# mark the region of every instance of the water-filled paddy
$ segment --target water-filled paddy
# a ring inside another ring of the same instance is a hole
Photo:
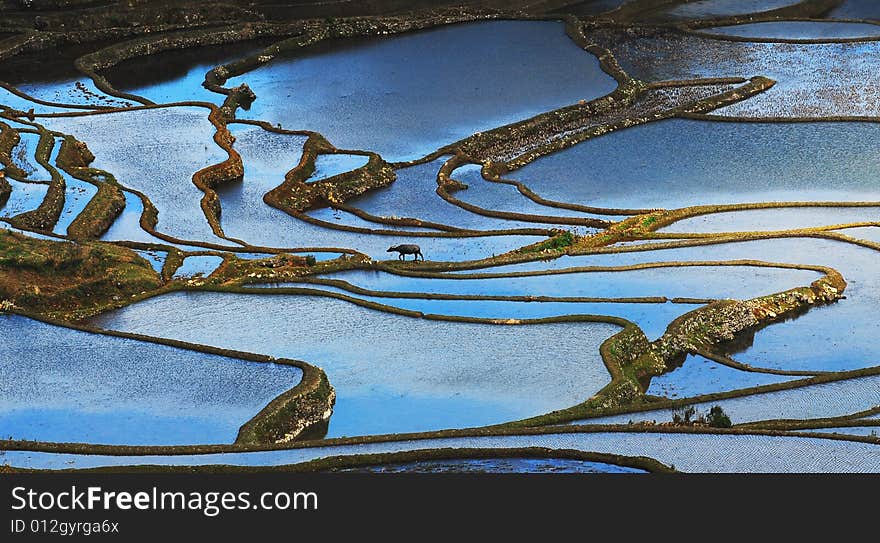
[[[542,302],[504,301],[490,300],[448,300],[409,298],[397,298],[354,294],[344,289],[320,285],[298,285],[282,282],[279,286],[303,286],[342,294],[388,306],[420,312],[427,314],[496,319],[532,319],[573,315],[605,315],[623,318],[637,324],[652,341],[662,335],[671,321],[683,314],[700,306],[696,304],[673,303],[559,302],[548,301]]]
[[[182,264],[178,267],[174,274],[174,278],[190,278],[198,276],[207,277],[223,262],[223,258],[219,256],[207,255],[198,255],[194,256],[189,256],[184,259]]]
[[[96,158],[92,166],[112,173],[121,185],[138,190],[146,194],[159,211],[157,230],[187,240],[223,242],[214,236],[200,206],[203,194],[192,182],[191,175],[204,167],[224,161],[228,155],[213,142],[214,128],[207,119],[208,110],[199,108],[161,108],[155,109],[88,116],[52,119],[46,124],[53,129],[72,134],[87,143]]]
[[[828,17],[840,19],[850,18],[857,19],[876,19],[880,18],[880,6],[873,0],[844,0],[841,4],[829,12]]]
[[[367,164],[369,157],[362,155],[338,154],[322,154],[317,156],[315,163],[315,171],[308,180],[309,182],[323,179],[354,170]]]
[[[347,472],[390,473],[646,473],[643,470],[599,462],[551,458],[492,458],[488,459],[459,459],[422,461],[403,463],[395,463],[357,468],[338,469],[332,471]]]
[[[808,419],[844,416],[868,409],[880,404],[880,378],[875,376],[840,381],[786,390],[693,404],[698,413],[706,413],[713,405],[720,405],[734,424],[773,419]],[[594,418],[582,422],[600,424],[626,424],[629,420],[667,422],[672,420],[672,411],[666,409]]]
[[[876,332],[877,322],[871,319],[871,307],[876,307],[876,292],[866,293],[864,299],[858,299],[858,294],[853,288],[847,299],[830,306],[816,308],[795,319],[776,324],[761,330],[747,343],[734,345],[729,349],[731,356],[740,362],[756,366],[780,369],[808,370],[840,370],[871,366],[877,364],[877,344],[871,337]]]
[[[880,353],[874,339],[880,325],[874,315],[880,293],[876,280],[877,260],[880,256],[876,251],[850,245],[822,240],[780,240],[775,242],[763,242],[773,251],[791,261],[816,263],[831,266],[839,270],[848,281],[847,298],[831,305],[812,309],[795,319],[772,325],[759,331],[749,346],[735,345],[731,347],[734,359],[755,366],[785,369],[820,370],[852,369],[874,365]],[[735,245],[724,246],[729,253]]]
[[[707,122],[683,120],[669,120],[634,127],[602,136],[540,159],[506,176],[522,182],[545,198],[601,207],[636,208],[677,208],[691,205],[775,201],[880,201],[880,187],[873,181],[880,173],[880,159],[872,150],[872,142],[880,133],[880,126],[867,123],[794,123],[790,124]]]
[[[693,217],[679,221],[661,229],[662,232],[689,232],[710,233],[783,230],[827,226],[868,221],[880,221],[880,207],[852,207],[848,208],[832,207],[817,207],[815,208],[778,208],[716,213]]]
[[[160,251],[154,251],[138,250],[137,253],[148,261],[157,273],[161,273],[167,253]]]
[[[144,209],[141,199],[136,194],[124,190],[125,206],[121,213],[111,225],[109,229],[99,239],[106,241],[132,241],[170,245],[176,246],[185,250],[200,250],[200,248],[177,244],[162,240],[150,234],[141,227],[140,222]]]
[[[0,210],[0,216],[7,218],[33,210],[40,206],[46,195],[48,189],[48,185],[21,182],[8,178],[6,180],[11,185],[11,190],[7,202]]]
[[[689,355],[682,365],[668,373],[652,378],[647,393],[676,399],[751,387],[791,380],[797,378],[762,373],[743,371],[729,367],[696,355]]]
[[[122,212],[101,237],[102,240],[112,241],[127,240],[132,241],[155,242],[162,242],[142,229],[140,225],[140,219],[143,212],[143,204],[140,198],[135,194],[127,191],[124,193],[125,199],[125,206]]]
[[[345,454],[364,454],[433,448],[455,447],[506,448],[532,446],[649,456],[685,472],[876,472],[880,467],[880,448],[870,444],[813,438],[743,435],[711,435],[624,433],[565,433],[533,436],[512,436],[460,438],[450,438],[246,453],[236,453],[190,456],[113,456],[61,454],[7,451],[4,458],[10,465],[53,469],[142,464],[171,465],[200,465],[221,464],[244,465],[280,465]]]
[[[302,371],[294,367],[249,362],[126,339],[96,335],[44,324],[17,316],[6,316],[0,324],[0,435],[17,439],[120,444],[176,444],[233,443],[239,428],[275,397],[299,383]]]
[[[838,231],[839,233],[859,239],[880,243],[880,227],[873,226],[875,227],[864,227],[844,229]]]
[[[344,247],[361,251],[376,259],[389,259],[388,248],[393,245],[413,242],[412,237],[393,235],[371,235],[330,229],[308,223],[263,203],[263,195],[279,185],[284,180],[284,173],[295,166],[300,160],[304,138],[273,133],[250,127],[234,131],[237,151],[241,154],[246,169],[243,182],[220,187],[218,192],[223,210],[221,220],[226,235],[257,245],[280,247]],[[423,238],[418,241],[428,259],[454,261],[476,259],[502,253],[541,240],[538,236],[497,236],[473,238]],[[458,209],[431,193],[437,205],[452,209]],[[400,175],[390,190],[405,182]],[[348,204],[359,206],[359,199],[351,199]],[[383,225],[370,225],[381,229]]]
[[[650,81],[699,77],[766,76],[778,82],[773,87],[758,95],[712,112],[717,115],[755,117],[877,116],[880,87],[874,84],[873,74],[880,54],[880,41],[814,44],[741,42],[695,35],[671,33],[666,35],[632,38],[615,34],[608,41],[623,68],[634,77]]]
[[[604,298],[657,297],[728,298],[750,298],[808,284],[820,276],[816,271],[736,266],[718,267],[710,266],[676,268],[666,267],[630,271],[569,273],[541,276],[459,279],[406,277],[380,272],[359,270],[343,272],[324,276],[328,278],[344,280],[356,286],[370,290],[516,296],[574,296]],[[478,276],[487,272],[480,270],[473,273]]]
[[[54,48],[52,55],[41,55],[38,51],[23,53],[4,60],[2,68],[3,80],[29,95],[45,101],[90,106],[124,106],[132,103],[105,94],[96,88],[92,80],[79,72],[73,63],[78,56],[92,51],[91,46],[69,43],[62,47]],[[25,112],[30,107],[34,107],[36,111],[55,109],[31,103],[23,108]],[[0,91],[0,103],[9,105],[5,91]]]
[[[794,0],[698,0],[673,7],[663,14],[666,18],[675,19],[696,19],[721,17],[763,12],[793,5],[799,3]]]
[[[751,241],[662,250],[570,257],[547,262],[507,266],[497,269],[507,271],[593,265],[621,265],[660,261],[727,260],[750,258],[829,266],[841,272],[848,283],[845,299],[826,306],[813,308],[794,319],[772,324],[758,331],[753,337],[744,337],[729,347],[734,360],[758,367],[794,370],[833,371],[868,367],[880,360],[880,347],[874,339],[880,332],[880,322],[875,318],[876,308],[880,301],[880,291],[876,279],[876,271],[880,265],[880,253],[871,249],[829,240],[803,238]]]
[[[20,111],[27,112],[33,108],[34,114],[39,114],[60,113],[66,110],[62,107],[37,103],[27,98],[18,95],[4,88],[0,88],[0,104]],[[53,85],[42,85],[35,87],[29,89],[29,92],[23,88],[19,89],[38,99],[41,99],[39,95],[48,95],[51,97],[66,96],[73,99],[75,104],[77,100],[72,90],[76,87],[71,83],[61,85],[60,88]],[[100,103],[96,105],[109,105],[106,103]]]
[[[777,21],[708,28],[703,30],[705,32],[724,35],[751,38],[765,38],[802,39],[812,40],[821,39],[838,39],[876,37],[880,37],[880,26],[865,23],[829,22],[803,21]]]
[[[218,103],[222,102],[224,96],[205,89],[202,85],[206,73],[216,66],[259,52],[266,44],[259,40],[211,46],[206,46],[180,50],[171,50],[126,60],[101,73],[117,90],[146,98],[156,103],[164,103],[197,100]]]
[[[282,54],[265,66],[229,81],[229,86],[247,82],[257,96],[247,116],[280,123],[287,129],[318,130],[339,148],[373,150],[392,162],[417,158],[471,134],[614,91],[617,82],[600,70],[597,59],[573,43],[566,35],[560,22],[499,21],[451,26],[404,35],[340,44],[323,44],[310,49]]]
[[[66,179],[67,190],[65,196],[65,206],[54,229],[55,233],[62,235],[66,234],[68,228],[97,192],[97,188],[93,185],[73,179]]]
[[[98,192],[98,188],[94,185],[72,177],[60,168],[56,168],[59,175],[63,176],[66,188],[64,206],[57,222],[53,230],[55,234],[65,235],[69,226],[83,210],[89,202]],[[53,164],[57,159],[57,154],[60,149],[61,144],[58,140],[53,150],[52,159]]]
[[[490,182],[483,179],[480,173],[480,165],[466,165],[455,170],[451,177],[468,185],[468,189],[455,193],[455,197],[467,203],[491,210],[538,215],[543,215],[557,218],[592,217],[607,220],[622,220],[620,216],[614,217],[581,213],[539,204],[521,194],[515,186]],[[567,225],[561,227],[580,234],[584,234],[592,230],[585,227]]]
[[[544,239],[544,235],[437,237],[444,228],[387,226],[351,211],[322,208],[294,217],[262,201],[301,160],[306,134],[278,134],[275,129],[316,130],[347,154],[318,156],[311,182],[360,168],[368,159],[356,150],[376,151],[396,167],[397,182],[345,203],[379,217],[408,217],[474,231],[557,226],[483,216],[445,201],[436,192],[438,170],[455,150],[429,163],[405,168],[405,163],[469,135],[607,94],[617,83],[553,21],[497,21],[328,43],[270,57],[263,67],[229,80],[229,86],[247,83],[258,97],[232,115],[266,121],[272,130],[230,119],[245,178],[218,187],[223,235],[213,232],[200,206],[203,194],[192,182],[193,173],[228,157],[215,143],[207,107],[163,107],[93,116],[35,117],[36,122],[80,138],[98,158],[93,165],[113,174],[123,186],[146,193],[159,210],[157,231],[183,239],[179,247],[189,251],[169,290],[187,285],[190,291],[157,296],[91,320],[109,328],[306,360],[324,368],[338,396],[327,434],[334,437],[484,426],[530,417],[582,403],[610,381],[599,346],[621,328],[596,322],[521,324],[523,319],[601,315],[629,319],[655,340],[674,319],[700,306],[698,298],[751,298],[810,284],[817,271],[756,267],[691,267],[495,278],[479,274],[682,260],[748,259],[835,267],[848,281],[847,297],[712,348],[758,368],[823,372],[867,367],[880,358],[878,306],[876,227],[840,228],[840,223],[876,221],[879,207],[773,209],[699,216],[666,227],[664,233],[776,230],[826,225],[861,240],[862,247],[818,238],[761,241],[645,252],[651,241],[622,241],[609,253],[463,271],[479,278],[413,278],[359,271],[327,275],[376,292],[370,297],[323,284],[283,283],[276,286],[316,289],[306,297],[255,284],[249,292],[195,292],[223,260],[213,253],[194,253],[194,241],[222,244],[232,253],[263,258],[282,248],[326,259],[354,249],[376,259],[395,259],[388,246],[417,242],[429,263],[487,258]],[[0,389],[0,434],[22,439],[140,444],[231,443],[240,427],[272,399],[299,382],[301,371],[50,327],[19,317],[1,319]],[[550,200],[607,208],[649,208],[768,201],[880,201],[876,123],[728,123],[668,120],[604,134],[506,174]],[[878,115],[877,43],[751,43],[654,26],[624,28],[599,17],[584,27],[587,40],[609,48],[631,75],[647,82],[676,78],[768,75],[778,83],[764,93],[712,113],[723,115],[805,117]],[[341,454],[399,451],[428,447],[550,447],[651,456],[685,471],[872,471],[879,465],[876,445],[806,438],[630,432],[444,439],[207,456],[113,457],[7,452],[0,461],[33,468],[145,463],[273,465]],[[275,38],[266,41],[197,48],[136,58],[105,72],[114,85],[156,101],[205,100],[218,105],[224,97],[202,88],[202,77],[211,66],[255,53]],[[840,416],[880,404],[880,380],[872,377],[721,401],[734,423],[764,419]],[[97,105],[118,104],[73,69],[73,60],[90,47],[64,48],[45,69],[25,59],[3,73],[41,99]],[[741,371],[689,354],[684,365],[652,380],[647,394],[677,398],[783,382],[800,377]],[[587,214],[536,204],[511,186],[486,182],[473,164],[451,174],[471,187],[452,196],[485,209],[552,216],[564,223]],[[615,467],[571,460],[501,459],[399,462],[377,471],[605,471]],[[860,38],[878,29],[861,23],[775,22],[702,30],[763,38]],[[716,17],[788,6],[794,2],[732,2],[693,2],[621,15],[643,21]],[[103,240],[157,242],[139,224],[146,206],[126,191],[126,207]],[[66,198],[55,232],[63,235],[97,189],[65,174]],[[734,83],[650,91],[641,101],[646,116],[703,92],[720,92]],[[38,208],[47,186],[10,181],[13,192],[2,218]],[[25,133],[9,159],[25,168],[31,180],[50,177],[33,159],[38,135]],[[569,121],[549,114],[534,140],[508,139],[525,147],[571,135]],[[37,112],[62,112],[0,91],[0,103]],[[166,263],[165,249],[134,244],[156,272]],[[594,14],[622,5],[618,0],[580,3],[570,9]],[[622,108],[586,121],[580,129],[624,118]],[[85,307],[57,308],[53,315],[90,314]],[[542,301],[483,300],[487,297],[542,297]],[[562,225],[580,235],[593,234],[593,227]],[[522,151],[494,148],[494,159]],[[15,251],[4,251],[4,267],[15,263]],[[387,229],[391,236],[344,230]],[[314,19],[311,29],[339,21]],[[620,300],[655,296],[648,304]],[[472,299],[432,299],[423,293]],[[332,14],[347,7],[315,7]],[[598,237],[572,247],[584,251]],[[644,415],[668,420],[669,411]],[[837,13],[863,3],[844,2]]]
[[[598,323],[574,323],[512,326],[431,321],[370,310],[347,302],[320,297],[183,293],[155,298],[97,318],[94,322],[100,326],[304,360],[323,368],[338,395],[328,435],[359,435],[485,425],[528,417],[577,404],[603,387],[610,379],[599,355],[599,345],[620,328]],[[209,329],[198,323],[212,322]]]
[[[503,230],[519,228],[559,228],[559,225],[553,224],[501,219],[473,213],[444,200],[436,193],[437,187],[436,177],[440,168],[448,157],[443,157],[432,162],[397,170],[397,179],[391,186],[371,191],[349,201],[348,204],[380,217],[401,217],[414,218],[464,229],[477,230]],[[453,197],[468,201],[467,191],[452,193]],[[469,184],[474,183],[464,175],[461,180]],[[457,173],[453,178],[459,179]]]
[[[836,434],[839,434],[851,436],[864,436],[877,437],[880,432],[880,426],[841,426],[843,427],[826,428],[822,428],[811,430],[805,430],[809,433]]]
[[[20,140],[17,146],[13,148],[10,157],[15,165],[25,172],[27,181],[47,181],[51,179],[51,174],[37,161],[35,156],[40,138],[40,134],[29,133],[25,132],[20,134]],[[22,127],[12,124],[13,128],[20,128]]]
[[[350,212],[328,207],[307,211],[306,216],[328,223],[327,228],[334,228],[336,227],[345,228],[351,227],[369,230],[379,230],[409,232],[432,232],[436,234],[439,230],[423,227],[402,226],[364,219]]]

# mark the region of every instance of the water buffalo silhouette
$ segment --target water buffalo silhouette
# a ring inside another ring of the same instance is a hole
[[[387,252],[399,252],[399,260],[405,260],[405,255],[411,254],[414,255],[414,260],[417,260],[420,256],[423,261],[424,257],[422,254],[419,246],[412,244],[403,244],[401,245],[393,246],[388,249]]]

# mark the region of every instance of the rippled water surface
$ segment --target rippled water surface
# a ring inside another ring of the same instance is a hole
[[[328,436],[414,431],[483,425],[529,417],[580,403],[610,380],[598,352],[599,345],[618,330],[616,326],[597,323],[571,323],[514,326],[431,321],[370,310],[343,301],[317,297],[193,293],[169,295],[147,301],[98,318],[95,323],[105,327],[305,360],[324,369],[338,394]],[[196,324],[211,321],[210,330]]]
[[[205,240],[220,242],[213,234],[199,204],[203,194],[193,183],[191,177],[197,171],[209,165],[221,162],[228,156],[212,140],[214,128],[207,119],[206,111],[196,108],[161,108],[101,115],[51,119],[51,128],[69,133],[86,142],[97,158],[91,166],[111,172],[121,185],[144,192],[158,209],[158,230],[185,240]]]
[[[282,465],[342,454],[361,454],[444,447],[514,447],[535,445],[588,451],[650,456],[682,471],[703,472],[877,472],[880,468],[880,448],[870,444],[812,438],[721,435],[590,433],[586,434],[567,433],[535,436],[512,436],[438,439],[249,453],[188,456],[91,456],[7,451],[4,456],[12,465],[51,468],[143,464],[181,465],[204,464],[261,465]]]
[[[453,157],[468,163],[487,150],[454,145],[464,138],[523,120],[538,136],[512,131],[500,141],[514,156],[597,123],[595,118],[572,119],[618,86],[595,56],[577,45],[575,20],[491,20],[371,37],[322,41],[292,52],[267,47],[300,29],[275,25],[295,13],[333,13],[378,8],[343,4],[250,6],[247,14],[259,17],[237,37],[283,33],[253,41],[159,52],[177,39],[118,53],[129,58],[105,70],[107,51],[98,56],[102,76],[119,90],[158,104],[132,107],[135,97],[110,96],[74,66],[76,58],[95,52],[95,44],[66,44],[52,54],[38,52],[37,33],[17,56],[1,50],[0,77],[39,101],[0,88],[5,124],[20,132],[21,142],[2,141],[3,161],[23,169],[27,183],[7,178],[12,191],[0,214],[4,222],[32,210],[57,212],[46,183],[55,172],[62,136],[73,135],[96,156],[90,171],[58,171],[66,184],[59,220],[28,234],[43,241],[62,238],[87,207],[111,216],[120,207],[82,177],[122,186],[126,206],[99,239],[131,248],[160,273],[173,246],[187,254],[164,291],[107,293],[127,281],[113,265],[95,276],[34,246],[31,255],[0,246],[0,312],[44,311],[112,330],[306,361],[324,370],[336,395],[326,435],[332,438],[484,427],[531,418],[582,404],[611,384],[621,343],[605,343],[622,329],[601,320],[624,319],[638,326],[650,340],[670,340],[669,324],[715,299],[753,299],[812,284],[830,266],[848,282],[844,298],[735,335],[733,340],[681,353],[663,375],[639,378],[649,397],[682,399],[723,392],[737,396],[697,405],[701,412],[720,404],[735,424],[769,420],[844,417],[880,405],[880,379],[868,375],[880,359],[877,280],[880,207],[878,124],[867,121],[880,115],[879,63],[878,26],[859,22],[784,20],[733,25],[725,17],[795,6],[793,0],[708,0],[652,5],[602,0],[532,3],[526,9],[580,14],[586,41],[609,49],[627,74],[646,83],[698,78],[766,76],[775,85],[701,117],[635,123],[622,115],[648,116],[684,98],[731,85],[656,89],[605,116],[625,126],[536,159],[502,175],[560,206],[539,204],[514,186],[484,180],[481,163],[458,166],[449,176],[468,188],[437,194],[440,169]],[[135,445],[231,444],[242,425],[301,380],[301,370],[64,328],[10,315],[0,317],[0,438]],[[627,422],[672,420],[671,410],[581,419],[562,428],[515,430],[520,435],[414,439],[392,436],[361,445],[291,444],[292,449],[204,455],[110,456],[0,450],[0,464],[51,469],[140,464],[275,466],[335,456],[451,448],[547,448],[651,457],[683,471],[867,472],[880,470],[877,445],[868,442],[875,427],[832,427],[839,439],[781,435],[681,432],[662,426],[634,431]],[[396,462],[362,469],[377,472],[639,472],[548,452],[548,458],[507,458],[482,451],[472,458]],[[640,210],[794,201],[799,206],[709,213],[668,224],[652,239],[630,231],[620,240],[590,218],[616,223]],[[248,58],[253,69],[230,78],[226,87],[248,84],[257,98],[236,108],[202,84],[209,69]],[[266,202],[292,202],[305,151],[318,155],[306,183],[320,182],[308,209],[283,211]],[[352,186],[364,179],[339,175],[363,167],[374,152],[390,164],[397,179],[381,188]],[[241,156],[245,174],[233,169],[207,196],[192,182],[195,172],[237,156]],[[754,395],[752,388],[804,379],[805,375],[858,369],[860,377]],[[832,18],[877,16],[871,2],[847,0],[825,15]],[[315,258],[301,268],[246,261],[287,252]],[[391,245],[418,244],[425,261],[399,263]],[[83,307],[61,307],[41,297],[85,292]],[[46,166],[36,160],[39,134],[55,142]],[[716,19],[693,33],[658,23]],[[92,306],[106,295],[115,305],[143,294],[144,300],[118,310]],[[724,232],[747,232],[757,240],[717,243]],[[344,22],[336,17],[309,21],[309,32]],[[618,267],[651,263],[644,269],[586,271],[577,267]],[[212,22],[203,21],[212,41],[229,35]],[[613,432],[590,432],[595,422],[622,424]],[[235,153],[221,149],[226,124]],[[656,241],[686,246],[656,250]],[[242,259],[213,276],[235,254]],[[724,267],[699,261],[735,261]]]
[[[239,427],[255,415],[276,396],[298,384],[302,371],[295,367],[248,362],[127,339],[95,335],[44,324],[17,316],[0,316],[0,436],[45,441],[120,444],[163,444],[230,443],[235,440]]]

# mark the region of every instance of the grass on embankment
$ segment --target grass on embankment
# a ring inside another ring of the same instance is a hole
[[[163,282],[149,262],[130,249],[99,242],[75,243],[37,239],[0,228],[0,299],[21,308],[44,313],[62,310],[66,311],[106,304],[158,288]]]

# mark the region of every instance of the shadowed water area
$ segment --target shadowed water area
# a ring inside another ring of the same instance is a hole
[[[795,21],[775,22],[746,24],[709,28],[703,31],[710,33],[751,38],[819,39],[863,38],[868,37],[874,38],[880,36],[880,26],[872,24],[862,23]]]
[[[618,8],[626,2],[626,0],[584,0],[584,1],[571,4],[557,10],[558,12],[573,13],[579,15],[584,15],[589,16],[601,14],[612,10]]]
[[[271,42],[266,40],[254,40],[241,42],[211,46],[196,47],[180,50],[172,50],[126,60],[101,73],[120,91],[138,95],[157,103],[164,103],[197,100],[215,103],[222,102],[222,95],[209,91],[202,86],[206,73],[214,67],[258,52]]]
[[[850,18],[875,19],[880,19],[880,5],[873,0],[844,0],[840,5],[829,12],[828,18]]]
[[[594,462],[564,459],[499,458],[495,459],[467,459],[424,461],[405,463],[394,463],[377,466],[332,470],[338,472],[385,473],[646,473],[642,470],[598,462]]]
[[[648,81],[702,77],[756,76],[762,75],[777,81],[773,87],[750,99],[716,110],[714,114],[729,116],[770,117],[877,116],[879,88],[873,75],[880,50],[877,41],[811,44],[799,43],[761,43],[726,40],[691,34],[675,33],[631,37],[614,32],[607,40],[623,68],[632,76]]]
[[[706,19],[736,15],[764,12],[797,4],[797,0],[698,0],[673,7],[658,17],[659,18],[675,20]]]
[[[357,43],[324,44],[306,50],[284,53],[262,68],[230,80],[231,86],[246,82],[258,95],[247,116],[280,123],[286,128],[317,130],[340,148],[373,150],[391,162],[416,158],[473,133],[526,118],[545,111],[607,94],[614,89],[617,83],[600,69],[595,57],[583,51],[566,36],[561,23],[553,22],[504,21],[460,25]]]
[[[880,189],[875,180],[880,174],[880,160],[873,150],[873,142],[880,128],[873,124],[843,123],[798,123],[792,124],[718,123],[681,120],[669,120],[635,127],[606,135],[540,159],[507,176],[522,182],[545,198],[601,207],[677,208],[692,205],[770,201],[834,200],[880,200]]]
[[[51,102],[85,105],[120,106],[130,104],[130,102],[106,94],[96,88],[92,80],[78,71],[74,64],[79,56],[90,53],[94,50],[94,44],[83,44],[69,43],[62,47],[55,48],[52,54],[48,55],[37,52],[24,52],[2,61],[0,65],[0,79],[15,86],[20,90],[36,98]],[[17,100],[4,90],[0,90],[3,96],[2,104],[9,105],[6,99]],[[25,110],[32,106],[37,110],[44,107],[29,102]]]

